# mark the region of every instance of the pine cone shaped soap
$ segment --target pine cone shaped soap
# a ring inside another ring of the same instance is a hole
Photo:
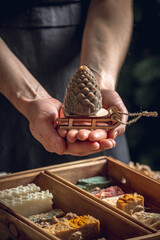
[[[64,109],[66,113],[71,114],[83,116],[87,116],[96,114],[102,107],[102,98],[99,86],[97,81],[94,75],[90,69],[86,66],[81,66],[76,72],[73,76],[67,87],[64,99]]]

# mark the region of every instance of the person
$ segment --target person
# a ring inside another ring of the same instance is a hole
[[[0,117],[0,134],[1,138],[0,145],[0,171],[13,172],[55,164],[70,161],[102,155],[110,155],[126,163],[129,161],[129,154],[125,137],[125,125],[120,125],[116,129],[108,131],[100,129],[92,131],[83,129],[79,130],[75,129],[67,131],[62,129],[57,128],[56,121],[63,103],[64,94],[68,83],[76,70],[82,65],[86,65],[93,71],[99,84],[101,90],[104,109],[114,104],[122,112],[127,112],[125,105],[116,90],[118,76],[128,50],[132,32],[132,0],[96,0],[86,1],[48,0],[26,1],[21,2],[17,0],[13,2],[8,0],[1,8],[0,13],[0,105],[1,112]],[[127,121],[127,116],[123,115],[123,121]]]

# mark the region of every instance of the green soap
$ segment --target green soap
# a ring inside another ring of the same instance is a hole
[[[107,183],[109,181],[110,181],[107,177],[103,176],[94,176],[96,177],[85,178],[87,179],[82,179],[78,180],[77,184],[83,185],[88,184],[92,184]]]
[[[89,190],[95,189],[93,188],[99,187],[100,189],[109,187],[112,183],[112,180],[111,180],[104,176],[94,176],[96,177],[85,178],[87,179],[82,179],[78,180],[77,184],[76,185],[81,188],[89,192],[91,191]]]

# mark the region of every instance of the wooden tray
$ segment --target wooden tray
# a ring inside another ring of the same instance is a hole
[[[112,179],[119,186],[126,192],[136,192],[144,196],[145,202],[145,207],[149,208],[151,211],[160,213],[160,198],[159,200],[160,192],[160,182],[157,181],[143,174],[136,171],[125,164],[121,163],[121,162],[110,157],[106,157],[104,158],[99,158],[86,160],[75,162],[71,165],[58,167],[46,171],[48,175],[52,176],[54,178],[64,182],[74,189],[89,197],[95,201],[112,210],[145,228],[151,231],[156,231],[156,230],[140,222],[133,218],[129,215],[122,211],[112,206],[98,198],[80,188],[75,185],[78,179],[91,177],[100,175],[102,176],[106,176]]]
[[[78,215],[89,214],[99,219],[101,224],[101,235],[107,237],[107,239],[119,240],[149,234],[154,232],[154,230],[145,228],[139,225],[116,212],[106,206],[104,206],[81,192],[76,187],[74,190],[73,186],[70,186],[70,183],[53,176],[50,172],[46,173],[42,172],[35,172],[31,173],[28,173],[15,176],[11,176],[8,178],[4,178],[0,179],[0,191],[9,188],[16,187],[20,185],[26,185],[29,183],[34,183],[39,186],[43,190],[48,190],[53,193],[54,199],[54,207],[62,209],[65,212],[74,212],[78,214]],[[11,235],[13,239],[22,239],[24,240],[37,239],[35,240],[42,239],[46,240],[51,239],[58,240],[59,238],[53,236],[43,230],[26,218],[0,203],[0,222],[4,224],[8,230]],[[51,174],[52,176],[47,175]]]
[[[160,240],[160,233],[153,233],[155,234],[150,234],[143,236],[133,238],[125,239],[128,240]]]

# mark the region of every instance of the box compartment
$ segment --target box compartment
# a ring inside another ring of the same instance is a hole
[[[49,176],[48,173],[40,172],[34,172],[21,175],[13,176],[8,177],[10,178],[4,178],[0,179],[0,191],[9,188],[16,187],[20,185],[26,185],[29,183],[34,183],[39,186],[43,190],[49,190],[53,195],[54,208],[59,208],[66,212],[74,212],[78,214],[78,215],[89,214],[100,220],[101,228],[101,235],[109,239],[117,240],[140,236],[152,233],[154,232],[154,230],[146,228],[137,224],[129,219],[107,207],[103,205],[79,191],[79,189],[71,187],[69,182],[62,179],[57,179],[52,176]],[[53,236],[44,231],[44,230],[33,223],[30,220],[15,212],[1,203],[0,204],[0,220],[7,228],[14,240],[15,239],[53,239],[58,240],[59,238]]]
[[[145,207],[151,210],[149,211],[160,213],[160,182],[157,181],[131,168],[125,164],[117,160],[110,157],[103,157],[101,158],[89,159],[81,161],[73,162],[74,163],[67,166],[60,166],[52,169],[46,170],[47,174],[57,179],[65,182],[69,186],[87,196],[106,207],[111,209],[119,214],[151,231],[157,231],[150,227],[135,219],[129,215],[122,211],[112,206],[75,185],[79,179],[87,178],[95,176],[105,176],[113,180],[115,184],[122,188],[126,192],[136,192],[144,197]]]

